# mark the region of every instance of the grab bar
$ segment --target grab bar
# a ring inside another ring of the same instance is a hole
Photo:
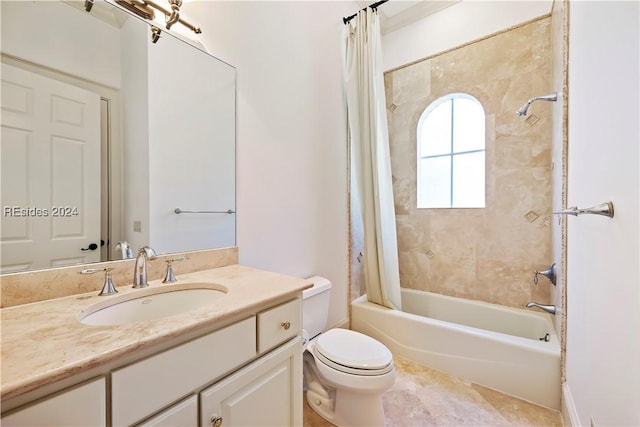
[[[613,203],[610,201],[588,208],[580,209],[575,206],[562,210],[553,212],[554,214],[567,215],[577,216],[583,214],[593,214],[605,216],[612,218],[614,217],[614,208]]]
[[[209,211],[203,210],[199,211],[187,210],[183,210],[179,208],[174,209],[175,214],[187,213],[196,214],[231,214],[235,213],[235,211],[231,209],[229,209],[225,211]]]

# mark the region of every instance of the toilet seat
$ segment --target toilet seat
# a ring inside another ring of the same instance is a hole
[[[393,358],[389,349],[377,340],[355,331],[336,328],[319,335],[313,346],[313,353],[320,362],[338,371],[354,375],[373,376],[383,375],[393,370]]]

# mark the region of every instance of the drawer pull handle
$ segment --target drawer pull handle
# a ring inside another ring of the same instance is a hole
[[[281,322],[281,326],[286,330],[290,329],[291,323],[287,321],[285,322]]]
[[[222,426],[223,418],[219,416],[215,415],[213,415],[210,420],[212,425],[212,427],[218,427]]]

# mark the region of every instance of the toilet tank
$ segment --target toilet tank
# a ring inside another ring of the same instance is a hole
[[[303,291],[303,330],[307,333],[309,338],[312,338],[325,330],[327,326],[327,322],[330,299],[331,282],[327,279],[319,276],[314,276],[305,280],[313,284],[313,287]]]

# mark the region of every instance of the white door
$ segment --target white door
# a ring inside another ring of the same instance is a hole
[[[1,263],[2,273],[100,261],[100,98],[97,94],[2,63],[1,114],[1,200],[2,204],[1,235]]]

